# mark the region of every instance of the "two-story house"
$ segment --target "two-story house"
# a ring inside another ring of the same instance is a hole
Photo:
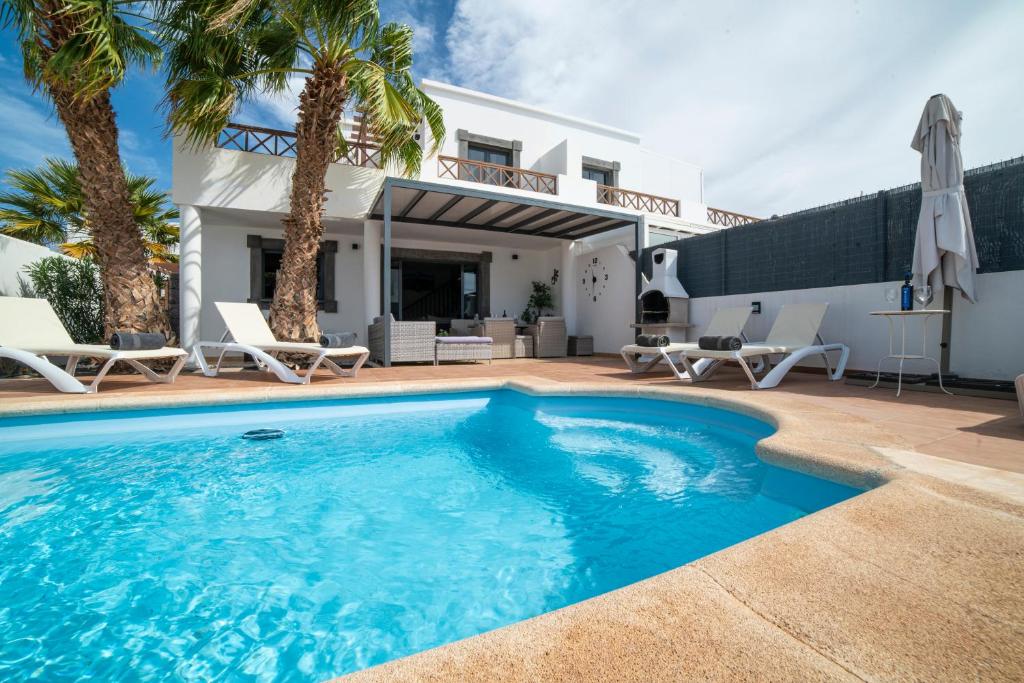
[[[425,81],[421,87],[442,107],[448,133],[436,157],[425,158],[419,178],[405,179],[378,166],[374,145],[356,120],[346,123],[350,151],[328,171],[324,238],[319,267],[320,324],[324,329],[358,331],[362,339],[369,321],[389,310],[397,320],[435,320],[442,330],[452,318],[516,316],[525,309],[533,281],[549,282],[557,269],[556,312],[565,316],[570,333],[593,334],[597,351],[613,351],[632,338],[639,271],[630,253],[648,244],[720,228],[708,220],[701,168],[646,149],[634,133],[437,82]],[[173,162],[173,200],[182,211],[180,287],[182,343],[187,347],[200,339],[217,339],[223,332],[213,301],[250,301],[269,307],[283,246],[281,219],[287,211],[294,152],[293,133],[239,125],[223,130],[216,147],[196,151],[175,143]]]

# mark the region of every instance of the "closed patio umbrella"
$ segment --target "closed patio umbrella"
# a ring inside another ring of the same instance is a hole
[[[960,149],[961,115],[947,95],[939,94],[931,97],[926,104],[911,146],[921,153],[922,203],[917,227],[912,271],[937,294],[945,287],[958,289],[973,304],[976,300],[974,276],[978,263],[971,222],[963,185],[964,174]]]

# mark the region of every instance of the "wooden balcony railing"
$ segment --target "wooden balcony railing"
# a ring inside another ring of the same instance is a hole
[[[615,187],[597,184],[597,199],[598,203],[606,204],[669,216],[679,216],[679,200],[657,196]]]
[[[754,217],[714,208],[708,206],[707,213],[708,222],[715,225],[719,225],[729,227],[733,227],[752,223],[760,221],[762,219]]]
[[[293,158],[296,152],[296,136],[294,132],[233,123],[223,129],[217,138],[216,147]],[[334,158],[335,163],[372,168],[380,168],[380,155],[378,146],[371,142],[356,140],[348,140],[345,154],[340,153]]]
[[[465,180],[498,186],[531,191],[548,194],[557,194],[557,176],[550,174],[519,168],[446,156],[439,156],[439,177]]]

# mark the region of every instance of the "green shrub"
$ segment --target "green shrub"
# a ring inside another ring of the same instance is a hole
[[[76,343],[102,343],[104,336],[104,309],[102,287],[98,268],[90,258],[76,259],[54,256],[41,259],[27,268],[36,296],[47,299]]]
[[[550,284],[534,280],[531,284],[531,292],[526,309],[523,312],[520,317],[525,323],[533,323],[547,311],[554,308],[553,286],[557,284],[559,277],[559,271],[555,269],[550,280]]]

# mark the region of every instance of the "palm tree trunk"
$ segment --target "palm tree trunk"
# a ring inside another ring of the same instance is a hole
[[[324,210],[327,169],[334,158],[338,131],[347,95],[346,78],[341,71],[320,67],[307,79],[299,100],[299,114],[296,129],[296,158],[292,181],[289,215],[283,218],[285,245],[270,312],[270,324],[277,339],[293,341],[312,341],[318,338],[316,286],[317,282],[317,254],[323,234],[322,215]]]
[[[79,176],[103,283],[105,310],[104,328],[106,337],[116,330],[161,332],[170,340],[173,336],[167,313],[163,306],[147,264],[142,233],[136,223],[119,151],[118,130],[108,91],[88,99],[77,97],[69,90],[50,85],[49,89],[54,100],[59,117],[64,125],[79,167]]]

